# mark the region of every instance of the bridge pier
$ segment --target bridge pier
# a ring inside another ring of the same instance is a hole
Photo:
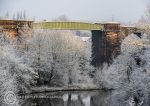
[[[104,49],[106,45],[105,44],[105,38],[104,31],[98,30],[94,30],[90,31],[92,32],[92,57],[91,55],[92,59],[91,64],[96,67],[100,66],[105,60],[106,62],[105,57],[104,53],[105,54],[104,52],[106,52],[102,50],[103,47]]]
[[[120,44],[119,33],[115,33],[111,35],[111,34],[109,35],[107,31],[95,30],[90,31],[92,32],[92,57],[91,55],[92,59],[91,64],[92,65],[95,67],[99,67],[103,65],[103,63],[111,64],[113,60],[113,57],[116,57],[120,52]]]

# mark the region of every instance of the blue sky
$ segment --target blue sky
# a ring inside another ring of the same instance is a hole
[[[65,15],[69,18],[73,20],[91,21],[95,22],[106,21],[111,21],[113,15],[115,21],[128,22],[134,22],[138,20],[139,18],[145,14],[146,6],[146,0],[0,0],[0,16],[4,15],[8,10],[11,15],[14,13],[17,13],[17,11],[24,11],[24,9],[29,17],[35,17],[37,20],[42,19],[40,20],[45,19],[50,20],[55,18],[61,15]]]

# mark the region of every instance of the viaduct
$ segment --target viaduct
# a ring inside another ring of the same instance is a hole
[[[123,38],[129,34],[137,31],[137,28],[133,27],[131,27],[121,26],[120,23],[113,22],[103,23],[94,23],[76,22],[42,22],[36,23],[32,21],[18,20],[0,20],[0,33],[4,33],[13,38],[14,38],[19,35],[19,30],[22,28],[27,28],[26,31],[27,29],[26,34],[27,32],[29,36],[32,35],[32,29],[45,29],[64,30],[87,30],[91,31],[92,35],[92,57],[91,64],[96,67],[98,67],[102,65],[104,63],[110,63],[112,62],[112,58],[116,57],[119,54],[120,50],[120,45]]]

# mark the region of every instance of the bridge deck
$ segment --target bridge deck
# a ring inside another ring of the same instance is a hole
[[[103,26],[104,25],[91,23],[77,22],[41,22],[39,23],[34,23],[33,26],[34,29],[49,29],[64,30],[103,30],[104,29]]]

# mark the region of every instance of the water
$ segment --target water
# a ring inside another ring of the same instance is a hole
[[[22,106],[111,106],[110,103],[110,97],[112,93],[111,92],[97,91],[84,91],[80,92],[64,92],[48,93],[44,93],[31,95],[27,95],[25,96],[26,98],[23,103]]]
[[[131,95],[130,93],[124,92],[118,92],[118,90],[114,91],[108,91],[97,90],[93,91],[86,91],[78,92],[80,91],[68,92],[69,91],[62,92],[44,93],[33,94],[31,95],[26,95],[24,99],[22,96],[21,105],[22,106],[150,106],[150,105],[145,102],[146,103],[142,103],[145,101],[140,101],[136,103],[135,103],[134,99]]]

